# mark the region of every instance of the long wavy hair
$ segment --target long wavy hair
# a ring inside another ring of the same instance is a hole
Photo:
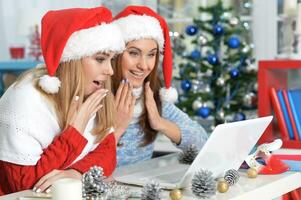
[[[162,105],[159,94],[159,91],[162,85],[162,84],[157,71],[158,70],[159,60],[160,53],[157,50],[155,65],[153,69],[149,75],[144,81],[145,84],[148,81],[150,81],[150,87],[152,90],[154,94],[154,99],[156,103],[158,110],[161,116],[162,110]],[[153,142],[155,139],[157,135],[157,131],[151,128],[148,117],[146,106],[145,105],[143,111],[139,119],[139,124],[141,128],[144,133],[144,138],[141,144],[141,146],[145,146]],[[112,79],[113,92],[115,95],[119,86],[119,85],[123,78],[122,69],[122,58],[123,54],[119,54],[115,60],[112,64],[114,72]]]
[[[84,101],[84,77],[82,64],[82,60],[78,60],[74,61],[60,63],[55,75],[55,76],[59,78],[61,82],[61,86],[57,94],[48,94],[43,91],[38,84],[39,78],[46,74],[48,74],[46,68],[36,68],[28,71],[22,74],[17,80],[16,84],[19,84],[21,81],[29,76],[32,76],[32,80],[37,90],[52,104],[57,116],[58,122],[61,130],[65,130],[69,125],[73,114],[70,108],[71,104],[74,100],[76,96],[80,96],[79,103],[79,107]],[[104,138],[105,135],[107,135],[111,127],[113,127],[113,120],[115,112],[113,103],[114,97],[110,91],[102,103],[104,107],[98,111],[96,115],[96,124],[92,131],[92,134],[97,135],[97,142]],[[110,77],[105,83],[105,88],[112,92],[111,81]]]

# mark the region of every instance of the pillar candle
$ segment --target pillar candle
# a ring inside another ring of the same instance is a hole
[[[61,179],[53,183],[51,190],[52,192],[52,199],[55,200],[82,200],[82,184],[80,180],[69,178],[64,178],[66,179]]]
[[[287,16],[292,16],[296,15],[297,7],[297,0],[285,0],[284,2],[283,13]]]

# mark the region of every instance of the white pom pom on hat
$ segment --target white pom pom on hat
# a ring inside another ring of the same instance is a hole
[[[111,23],[113,19],[111,11],[104,7],[98,7],[94,8],[76,8],[50,11],[46,13],[42,19],[41,46],[46,67],[49,75],[46,75],[40,78],[39,85],[45,92],[52,94],[57,93],[61,84],[58,78],[54,76],[57,69],[60,63],[72,60],[77,60],[94,54],[98,52],[109,52],[107,51],[121,52],[124,48],[125,44],[121,33],[117,25]]]

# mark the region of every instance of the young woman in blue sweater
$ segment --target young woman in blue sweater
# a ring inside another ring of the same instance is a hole
[[[163,134],[169,138],[175,146],[181,149],[185,149],[192,144],[201,149],[207,139],[207,134],[201,126],[196,122],[191,120],[189,116],[176,107],[173,103],[177,98],[177,94],[175,89],[171,88],[172,66],[172,53],[170,44],[169,31],[165,20],[148,7],[140,6],[128,6],[115,17],[115,23],[119,25],[126,43],[126,50],[116,58],[114,66],[113,85],[113,92],[115,92],[115,101],[117,108],[117,114],[115,124],[115,135],[117,142],[117,162],[118,166],[131,164],[151,158],[154,150],[154,141],[158,133]],[[165,83],[165,88],[161,88],[161,83],[158,69],[160,53],[163,53],[163,72]]]

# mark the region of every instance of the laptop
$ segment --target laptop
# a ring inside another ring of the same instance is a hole
[[[206,169],[210,170],[215,178],[222,177],[227,170],[232,169],[238,170],[240,166],[246,158],[272,120],[272,116],[259,118],[223,124],[218,125],[214,130],[201,150],[191,165],[183,164],[179,163],[177,154],[172,154],[141,162],[137,164],[121,167],[116,169],[113,175],[115,180],[123,183],[137,185],[144,185],[148,182],[153,180],[159,183],[161,187],[166,189],[183,188],[189,185],[194,174],[201,169]]]

